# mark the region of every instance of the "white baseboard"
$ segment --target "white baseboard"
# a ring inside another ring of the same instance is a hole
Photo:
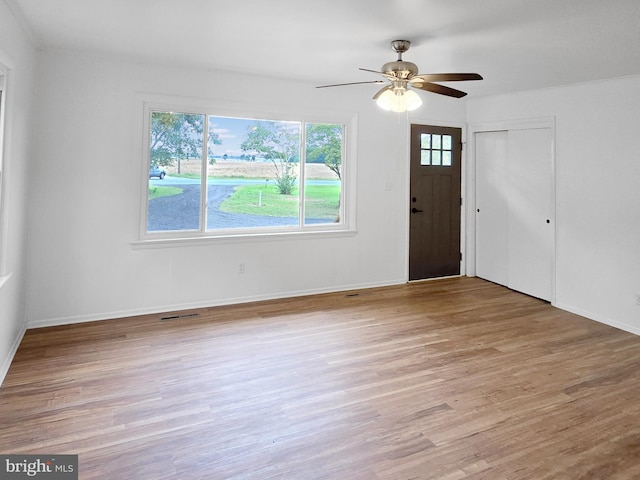
[[[35,320],[27,322],[27,328],[31,329],[89,322],[143,315],[149,315],[229,305],[248,303],[262,301],[338,292],[397,285],[406,283],[406,280],[396,280],[392,281],[376,283],[323,288],[292,292],[260,295],[243,297],[229,298],[217,301],[210,301],[181,304],[170,304],[147,308],[116,311],[84,315]]]
[[[573,306],[559,303],[553,305],[558,308],[581,316],[622,330],[640,336],[640,328],[636,326],[630,325],[613,320],[606,317],[582,310]]]
[[[26,332],[26,327],[24,323],[21,329],[15,339],[6,357],[2,361],[0,368],[0,386],[2,385],[12,363],[16,353],[23,338]]]

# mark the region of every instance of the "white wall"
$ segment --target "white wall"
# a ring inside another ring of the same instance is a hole
[[[407,118],[379,110],[371,99],[376,87],[363,86],[316,90],[314,86],[211,71],[164,68],[73,53],[45,51],[39,56],[40,79],[37,89],[38,102],[29,247],[28,323],[32,326],[63,323],[337,290],[406,282],[407,244],[407,203],[408,189]],[[142,131],[136,121],[140,107],[136,95],[143,93],[196,97],[226,105],[273,111],[343,111],[358,117],[357,196],[357,235],[350,236],[264,241],[237,240],[203,245],[159,248],[133,248],[130,242],[137,236]],[[464,124],[465,104],[454,99],[425,100],[429,120]],[[246,265],[246,274],[238,275],[238,264]]]
[[[33,96],[35,85],[35,51],[4,1],[0,1],[0,63],[8,67],[7,84],[4,150],[4,180],[3,221],[0,227],[0,316],[0,384],[5,375],[25,329],[25,317],[24,308],[27,252],[26,245],[27,232],[26,227],[28,191],[27,186],[33,113]]]
[[[556,306],[635,333],[640,334],[640,306],[635,303],[640,290],[640,76],[600,82],[471,100],[468,104],[468,124],[540,117],[556,117]]]

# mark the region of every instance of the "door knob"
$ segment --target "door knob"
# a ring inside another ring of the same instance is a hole
[[[419,209],[418,209],[414,207],[414,208],[411,209],[411,212],[414,213],[419,213],[424,211]]]

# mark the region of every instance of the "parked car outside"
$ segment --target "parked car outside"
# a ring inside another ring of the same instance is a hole
[[[166,176],[166,172],[163,167],[157,166],[151,166],[149,172],[149,178],[157,177],[161,180]]]

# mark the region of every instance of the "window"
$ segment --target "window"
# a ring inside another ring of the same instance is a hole
[[[5,182],[3,165],[4,147],[5,119],[6,87],[6,68],[0,63],[0,276],[6,271],[6,249],[8,232],[7,231],[7,220],[4,214],[4,208]],[[0,277],[0,287],[3,283],[3,278],[6,279],[6,277]]]
[[[421,144],[421,165],[426,166],[439,166],[452,167],[452,138],[450,135],[430,134],[422,133],[420,138]]]
[[[3,180],[2,182],[3,174],[3,158],[4,128],[4,83],[5,77],[0,69],[0,212],[1,210],[2,192]]]
[[[143,214],[144,222],[142,238],[176,238],[264,233],[317,231],[346,229],[344,188],[346,132],[346,124],[221,116],[185,108],[178,110],[146,106],[145,164],[150,168]]]

